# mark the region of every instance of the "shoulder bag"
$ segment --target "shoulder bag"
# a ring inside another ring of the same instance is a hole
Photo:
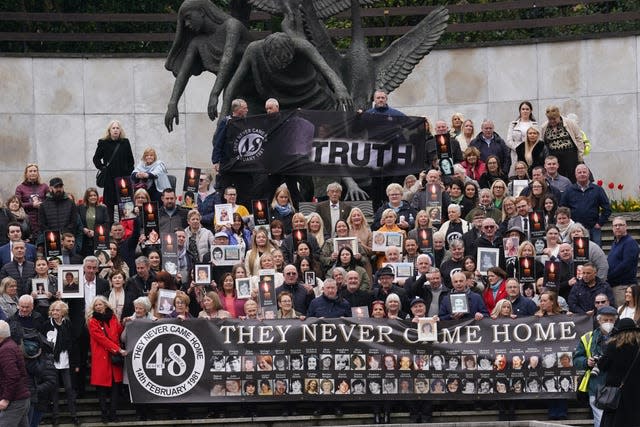
[[[105,184],[106,176],[105,172],[112,162],[117,152],[120,147],[120,144],[118,144],[112,154],[109,160],[96,174],[96,185],[101,188],[104,188]]]
[[[633,361],[621,383],[619,386],[608,386],[604,385],[596,390],[595,402],[595,406],[600,409],[610,411],[617,411],[621,398],[622,389],[640,354],[640,347]]]
[[[123,366],[124,364],[124,356],[119,352],[115,353],[110,353],[110,357],[111,363],[115,366]],[[111,339],[108,335],[104,323],[102,323],[102,329],[104,333],[108,340],[112,340]]]

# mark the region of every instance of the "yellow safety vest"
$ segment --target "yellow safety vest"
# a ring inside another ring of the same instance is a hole
[[[587,359],[591,357],[591,348],[593,337],[593,330],[580,337],[581,341],[584,346]],[[583,392],[588,392],[588,384],[591,374],[591,369],[587,368],[579,386],[578,391]]]

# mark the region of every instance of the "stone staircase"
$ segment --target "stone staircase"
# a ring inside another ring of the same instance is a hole
[[[331,415],[311,416],[315,408],[311,402],[295,403],[295,409],[300,415],[284,417],[280,413],[285,407],[276,403],[268,404],[259,404],[253,409],[260,415],[253,418],[247,415],[247,406],[241,403],[236,403],[222,407],[217,404],[189,404],[187,409],[188,419],[173,419],[177,405],[150,405],[152,420],[138,421],[134,407],[123,398],[118,413],[119,422],[107,426],[165,426],[186,425],[250,427],[283,427],[369,425],[373,424],[371,402],[342,403],[344,415],[340,416]],[[512,427],[523,426],[586,426],[593,425],[590,410],[585,406],[579,406],[577,402],[570,402],[568,420],[560,421],[548,421],[545,400],[521,401],[517,402],[516,421],[502,422],[498,421],[499,412],[492,402],[485,402],[479,405],[467,401],[435,403],[432,422],[424,425],[441,426],[507,426]],[[106,425],[101,422],[98,401],[94,390],[88,389],[86,398],[78,400],[78,415],[82,426],[90,427]],[[391,422],[395,424],[411,424],[408,410],[400,400],[393,405]],[[61,427],[72,426],[71,420],[66,411],[66,402],[62,400],[60,410],[59,423]],[[47,414],[40,426],[52,427],[50,414]],[[290,402],[286,407],[290,412],[293,406]],[[224,410],[224,416],[220,416],[220,410]]]

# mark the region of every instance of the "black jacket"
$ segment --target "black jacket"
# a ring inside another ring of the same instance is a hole
[[[43,412],[47,410],[53,392],[57,386],[57,371],[54,365],[53,356],[49,353],[43,350],[39,357],[32,359],[25,359],[25,366],[28,376],[28,385],[31,396],[31,405],[35,405],[37,409]]]
[[[58,230],[71,233],[75,236],[77,226],[78,212],[74,201],[65,192],[62,199],[54,199],[51,192],[49,192],[39,209],[39,223],[41,231],[50,230]]]

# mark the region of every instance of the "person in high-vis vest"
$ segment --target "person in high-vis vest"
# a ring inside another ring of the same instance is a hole
[[[599,427],[602,418],[603,410],[599,409],[594,405],[596,391],[605,381],[605,373],[600,373],[597,367],[597,360],[602,356],[606,341],[618,317],[618,314],[614,307],[604,306],[598,309],[596,319],[599,326],[593,330],[581,336],[577,347],[573,355],[573,364],[576,369],[580,370],[584,369],[585,373],[578,387],[578,391],[588,393],[590,405],[593,413],[594,421],[594,427]]]

